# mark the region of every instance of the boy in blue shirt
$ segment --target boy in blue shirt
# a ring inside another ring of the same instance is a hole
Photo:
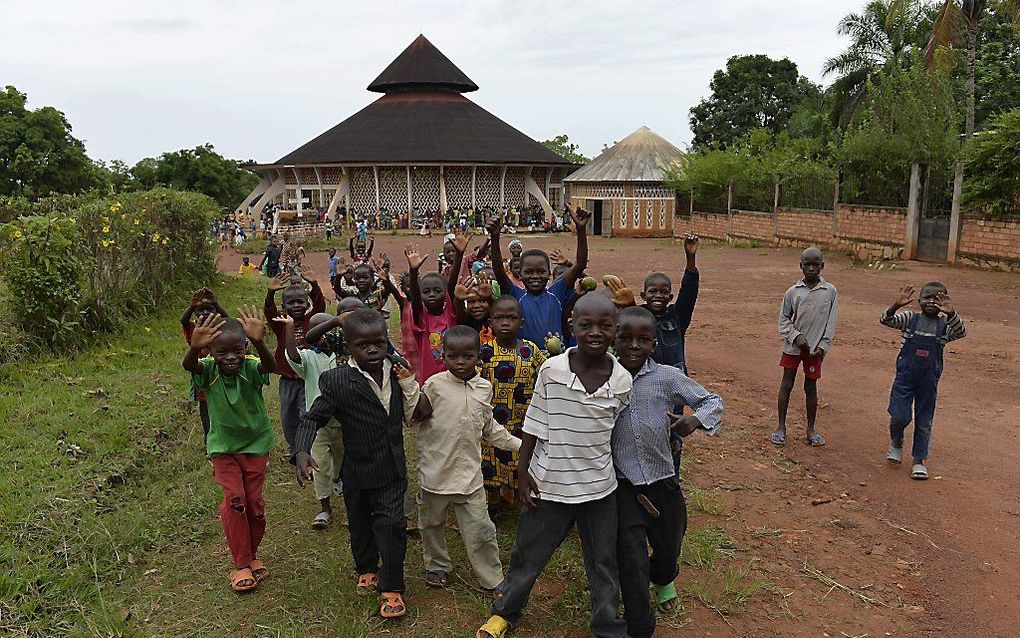
[[[577,208],[570,212],[577,235],[576,257],[573,264],[550,287],[549,283],[551,270],[549,254],[539,249],[526,250],[521,255],[521,278],[524,288],[514,285],[504,267],[499,240],[503,222],[498,214],[493,216],[488,225],[491,242],[492,266],[500,289],[520,300],[523,312],[523,324],[519,334],[520,338],[542,345],[549,334],[561,334],[563,305],[569,301],[573,294],[575,283],[587,266],[588,254],[586,229],[591,213],[583,208]]]

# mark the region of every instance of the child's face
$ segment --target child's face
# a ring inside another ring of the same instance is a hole
[[[610,305],[608,306],[597,306],[576,311],[573,319],[572,330],[578,344],[578,348],[587,355],[592,356],[605,355],[615,335],[615,309]]]
[[[444,243],[443,250],[443,255],[445,260],[447,264],[453,264],[456,259],[457,254],[455,248],[451,242],[448,241]]]
[[[510,247],[511,256],[519,258],[523,251],[523,247],[519,244],[515,244]]]
[[[422,302],[425,307],[430,313],[435,315],[439,314],[443,311],[445,304],[446,287],[441,277],[435,276],[426,276],[421,279],[419,285]]]
[[[646,302],[649,310],[654,314],[658,315],[664,312],[672,299],[671,282],[668,278],[654,278],[647,281],[641,295],[642,299]]]
[[[307,293],[303,290],[288,290],[284,295],[282,300],[285,310],[294,320],[302,320],[310,305]]]
[[[348,323],[345,327],[344,332],[351,355],[360,367],[367,371],[380,369],[387,354],[388,341],[385,323],[381,321],[375,324],[367,325]]]
[[[655,346],[655,325],[651,319],[636,317],[629,317],[620,322],[617,328],[614,344],[617,355],[622,365],[630,372],[637,372],[644,364],[651,355]]]
[[[548,262],[541,255],[530,255],[521,260],[521,266],[520,277],[526,290],[531,293],[536,294],[542,292],[547,286],[550,274]]]
[[[364,267],[359,267],[354,270],[353,277],[354,284],[357,288],[359,293],[363,295],[370,292],[374,277],[374,273],[370,268]]]
[[[516,279],[521,280],[521,260],[518,258],[514,258],[510,260],[509,267],[511,273]]]
[[[249,265],[250,261],[248,257],[243,257],[242,260],[243,265],[245,265],[245,266]]]
[[[444,342],[443,358],[445,368],[451,372],[457,378],[465,381],[471,379],[477,373],[476,369],[479,359],[479,344],[473,339],[459,338]]]
[[[925,287],[920,291],[918,302],[923,314],[930,318],[936,318],[940,312],[939,301],[941,296],[944,292],[940,287]]]
[[[805,283],[812,284],[818,282],[822,271],[824,267],[824,258],[820,255],[809,255],[801,259],[800,265]]]
[[[401,291],[405,298],[410,297],[410,277],[408,273],[403,273],[400,278],[399,286]]]
[[[356,252],[359,254],[363,254],[366,250],[366,246],[364,242],[359,240],[356,244]]]
[[[521,310],[518,305],[504,302],[493,306],[491,314],[491,328],[494,336],[499,340],[505,343],[511,340],[516,340],[518,334],[522,324]]]
[[[473,319],[477,321],[482,321],[488,317],[491,302],[487,299],[481,298],[476,295],[472,295],[466,300],[465,305],[466,313]]]
[[[196,324],[202,322],[210,316],[213,315],[218,315],[218,313],[214,307],[210,305],[204,305],[197,307],[193,315],[193,320]]]
[[[328,252],[329,256],[331,257],[335,257],[336,253],[336,251],[334,248],[330,248]]]
[[[223,333],[209,346],[210,353],[221,374],[227,377],[232,377],[237,375],[246,355],[247,345],[247,340],[243,333]]]

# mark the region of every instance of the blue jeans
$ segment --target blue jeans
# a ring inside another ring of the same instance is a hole
[[[915,334],[917,322],[916,316],[908,329],[908,338],[903,342],[896,366],[896,376],[891,390],[888,410],[890,417],[890,434],[892,445],[902,447],[905,429],[910,423],[913,415],[914,429],[912,456],[915,461],[920,462],[927,459],[936,404],[938,385],[942,370],[942,357],[944,345],[937,336],[924,336]],[[938,333],[944,333],[944,325],[940,324]]]

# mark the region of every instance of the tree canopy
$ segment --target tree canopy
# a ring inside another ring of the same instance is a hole
[[[240,162],[222,157],[210,143],[193,148],[164,153],[157,158],[144,158],[131,168],[130,177],[140,188],[147,189],[160,185],[178,189],[199,192],[209,196],[227,210],[236,206],[258,182],[258,178],[250,172],[240,168]]]
[[[27,95],[8,85],[0,95],[0,195],[25,197],[33,199],[52,193],[76,193],[101,185],[96,167],[86,154],[84,143],[73,136],[71,126],[64,114],[53,107],[45,106],[33,110],[26,107]]]
[[[563,157],[569,161],[576,164],[586,164],[592,160],[579,152],[579,146],[570,142],[567,134],[562,134],[541,142],[544,146]]]
[[[716,146],[725,147],[732,144],[755,129],[764,128],[776,134],[786,128],[794,114],[805,101],[816,100],[821,92],[821,88],[799,74],[796,64],[788,59],[774,60],[765,55],[743,55],[730,57],[724,69],[716,71],[710,84],[711,94],[690,110],[690,122],[696,147]]]

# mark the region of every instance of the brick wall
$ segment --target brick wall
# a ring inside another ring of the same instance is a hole
[[[1020,219],[989,219],[974,217],[963,217],[961,237],[958,253],[967,257],[974,257],[986,260],[1006,260],[1020,263]]]
[[[838,239],[846,241],[860,241],[882,245],[903,246],[906,228],[906,209],[902,208],[839,204],[836,211]]]
[[[773,217],[771,213],[733,210],[729,236],[738,238],[762,240],[771,243],[775,238]]]
[[[727,228],[728,222],[726,214],[706,213],[696,211],[689,217],[676,217],[674,227],[674,236],[683,236],[692,232],[704,238],[722,241],[727,241]]]
[[[832,226],[832,211],[802,209],[778,209],[778,238],[788,240],[818,245],[829,245],[833,243]]]

